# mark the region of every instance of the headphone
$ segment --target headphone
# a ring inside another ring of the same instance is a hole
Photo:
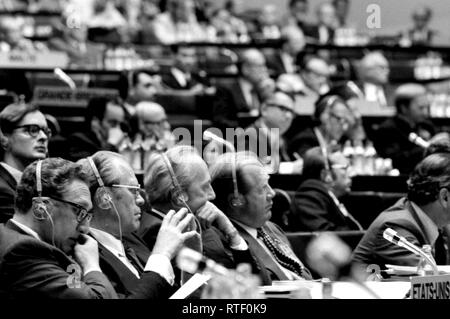
[[[230,194],[228,198],[229,203],[231,207],[235,208],[240,207],[245,205],[246,201],[244,196],[240,193],[239,193],[237,181],[237,162],[236,153],[233,153],[232,168],[232,174],[233,190],[233,194]]]
[[[99,186],[96,191],[94,197],[97,206],[104,210],[113,208],[112,207],[112,198],[109,192],[106,188],[98,170],[92,158],[93,157],[88,157],[87,159],[95,176]]]
[[[324,138],[322,134],[316,126],[313,130],[315,135],[316,135],[322,154],[324,158],[325,169],[325,173],[324,182],[328,184],[332,183],[334,180],[334,175],[331,169],[331,163],[330,159],[328,155],[327,146]]]
[[[172,201],[176,201],[177,203],[175,204],[183,203],[184,206],[192,213],[188,205],[187,204],[188,199],[189,201],[189,197],[187,193],[182,189],[180,184],[174,172],[173,168],[169,159],[167,155],[163,152],[162,151],[161,155],[165,165],[168,171],[174,188],[171,191],[171,195]]]
[[[32,198],[32,208],[33,216],[36,220],[40,221],[49,220],[51,224],[52,228],[52,245],[55,246],[54,233],[54,223],[51,215],[48,210],[46,203],[43,201],[47,198],[42,196],[42,190],[43,192],[42,185],[41,174],[42,160],[39,160],[36,165],[36,187],[38,196]]]
[[[122,232],[121,219],[117,209],[108,190],[107,190],[98,170],[91,156],[90,155],[87,159],[89,163],[99,185],[95,193],[94,198],[96,205],[100,208],[104,210],[113,209],[116,215],[118,220],[119,232],[119,237],[122,242]]]

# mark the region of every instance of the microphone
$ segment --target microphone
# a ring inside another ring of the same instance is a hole
[[[428,148],[430,145],[431,144],[427,141],[426,141],[421,137],[415,133],[413,132],[411,132],[408,137],[408,140],[413,143],[423,148]]]
[[[426,254],[418,247],[408,241],[403,237],[398,235],[398,233],[394,230],[390,228],[387,228],[383,233],[383,237],[390,242],[400,247],[402,247],[421,257],[425,258],[432,267],[433,269],[434,275],[438,275],[439,271],[437,267],[436,262]]]
[[[59,79],[65,83],[73,90],[77,89],[76,88],[76,85],[74,81],[61,69],[59,68],[55,68],[54,71],[54,75]]]

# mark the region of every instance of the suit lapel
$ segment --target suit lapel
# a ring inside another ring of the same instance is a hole
[[[13,189],[15,189],[17,185],[16,181],[12,175],[2,166],[4,165],[0,165],[0,179],[3,179],[8,185],[10,187]]]
[[[258,243],[256,239],[249,234],[241,227],[237,224],[235,224],[236,228],[237,228],[241,235],[248,244],[250,250],[257,261],[260,267],[266,269],[276,277],[275,280],[288,280],[287,276],[284,273],[275,261],[273,257],[269,255],[263,247]]]

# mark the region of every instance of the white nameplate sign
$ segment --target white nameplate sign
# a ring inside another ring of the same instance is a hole
[[[450,299],[450,275],[438,275],[435,276],[411,277],[411,288],[410,295],[412,299]]]
[[[43,68],[67,68],[69,61],[68,54],[61,52],[32,52],[32,53],[16,51],[12,51],[10,52],[6,52],[0,53],[0,67],[15,68],[34,68],[38,69]]]

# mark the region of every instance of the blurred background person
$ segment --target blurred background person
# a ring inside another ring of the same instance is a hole
[[[449,139],[448,133],[440,133],[435,136],[435,127],[430,120],[430,102],[428,97],[426,88],[420,84],[408,83],[398,87],[394,95],[396,110],[396,115],[384,121],[379,127],[374,134],[375,147],[380,156],[392,159],[394,167],[398,169],[402,173],[406,174],[410,173],[418,162],[423,158],[424,150],[428,144],[433,144],[440,141]],[[417,135],[411,137],[411,133]]]
[[[23,30],[25,22],[22,18],[7,16],[0,19],[0,52],[9,52],[13,51],[29,53],[42,52],[48,51],[46,45],[40,42],[34,42],[26,38],[23,34]]]
[[[125,101],[124,105],[130,115],[134,115],[136,111],[136,104],[143,101],[154,101],[156,93],[160,90],[162,90],[161,80],[160,76],[151,74],[145,70],[140,69],[132,72],[129,76],[129,85],[127,97]]]
[[[330,88],[329,83],[330,73],[330,67],[328,63],[323,59],[317,56],[306,56],[301,63],[300,68],[300,74],[304,82],[305,86],[304,90],[304,94],[309,96],[316,97],[320,95],[326,94]]]
[[[334,42],[334,34],[337,27],[338,26],[335,8],[332,3],[328,2],[320,3],[316,9],[317,24],[303,27],[303,31],[308,40],[311,39],[315,42],[322,44],[330,44]]]
[[[291,138],[288,144],[288,150],[289,154],[297,153],[299,156],[303,157],[306,151],[311,148],[322,144],[328,147],[333,147],[337,145],[341,147],[341,140],[349,128],[349,123],[351,122],[352,116],[351,112],[347,104],[339,97],[335,95],[327,95],[316,102],[315,109],[313,116],[313,127],[307,128]]]
[[[335,10],[335,14],[337,23],[337,27],[342,28],[344,28],[348,26],[347,24],[347,20],[351,5],[349,0],[332,0],[332,4]]]
[[[16,193],[15,189],[21,178],[25,167],[38,159],[43,159],[47,156],[48,150],[48,141],[51,136],[51,132],[48,127],[45,117],[34,104],[11,104],[4,109],[0,114],[0,141],[1,145],[0,154],[0,223],[6,222],[14,214],[14,197]]]
[[[309,16],[309,0],[290,0],[288,4],[288,11],[290,16],[283,21],[287,20],[287,24],[296,26],[303,31],[313,23]]]
[[[331,152],[326,159],[320,147],[315,147],[310,149],[305,153],[302,177],[305,179],[301,184],[295,193],[292,204],[292,212],[288,215],[289,221],[288,223],[290,231],[328,231],[351,230],[362,230],[361,226],[338,199],[350,192],[351,183],[350,168],[349,163],[345,156],[339,151]]]
[[[96,98],[91,99],[88,104],[86,112],[85,121],[86,131],[74,133],[68,137],[68,155],[71,160],[75,161],[93,154],[100,150],[107,150],[117,152],[121,144],[126,137],[126,132],[128,128],[127,123],[127,119],[128,115],[121,101],[117,100],[110,100],[106,98]]]
[[[262,7],[256,19],[256,23],[255,30],[252,30],[251,35],[251,39],[279,39],[281,36],[281,31],[278,19],[278,11],[276,5],[272,4],[267,4]]]
[[[414,9],[411,15],[413,26],[403,34],[402,33],[401,43],[411,45],[431,45],[435,37],[436,37],[437,31],[430,28],[430,22],[432,18],[433,14],[431,8],[425,5],[421,5]]]

